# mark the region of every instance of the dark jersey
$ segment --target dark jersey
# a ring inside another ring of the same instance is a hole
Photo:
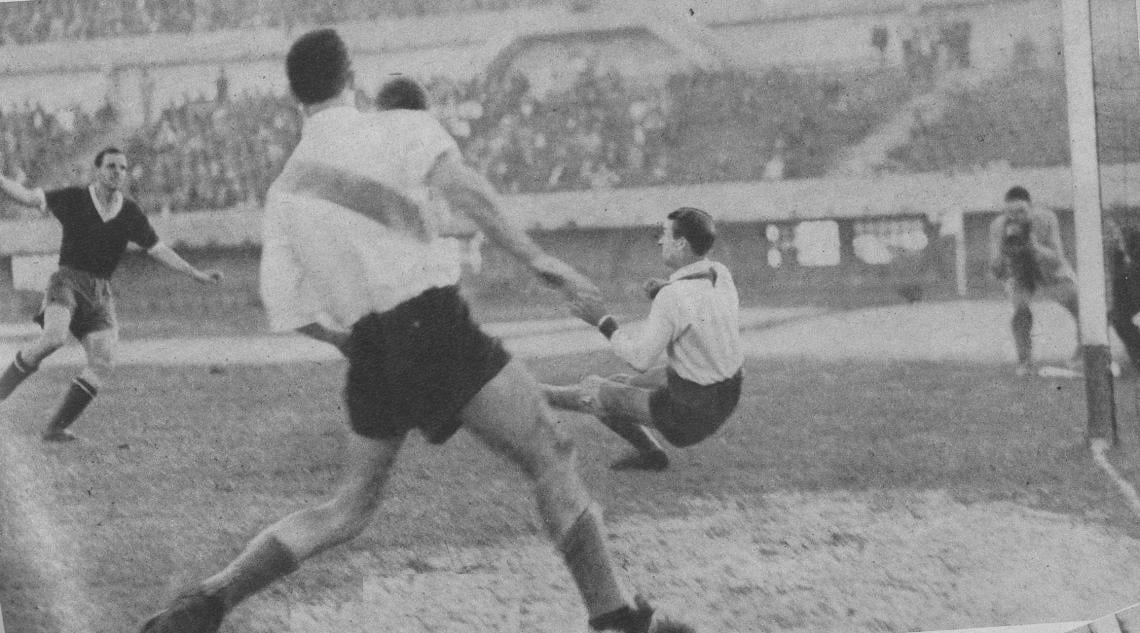
[[[124,198],[120,212],[112,219],[104,221],[95,206],[90,190],[86,187],[67,187],[45,192],[47,207],[60,222],[63,230],[59,264],[89,273],[97,277],[109,279],[118,265],[129,241],[133,242],[147,251],[157,244],[159,239],[149,221],[137,204],[128,198]]]

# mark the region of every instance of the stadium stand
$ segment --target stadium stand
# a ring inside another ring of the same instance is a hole
[[[19,179],[40,183],[51,174],[58,173],[59,166],[71,160],[75,154],[105,131],[114,127],[117,119],[115,111],[108,106],[91,113],[77,107],[51,111],[38,104],[25,104],[0,112],[0,170]],[[5,204],[0,206],[0,215],[8,216],[19,211],[15,206]]]
[[[1060,67],[1029,67],[1015,62],[1008,71],[989,80],[980,89],[957,92],[939,121],[925,121],[916,116],[909,143],[892,151],[890,157],[899,170],[913,172],[970,169],[1005,163],[1011,167],[1044,167],[1069,164],[1069,155],[1064,77]],[[1140,161],[1140,144],[1135,141],[1135,113],[1140,106],[1140,83],[1133,68],[1116,59],[1105,57],[1097,61],[1097,116],[1100,159],[1107,163],[1127,163]]]
[[[758,75],[727,73],[693,73],[674,76],[664,88],[635,84],[614,73],[598,74],[587,66],[570,90],[538,99],[522,75],[508,75],[499,80],[460,81],[438,77],[425,81],[433,111],[457,137],[466,156],[504,193],[529,193],[634,186],[809,177],[819,175],[838,147],[857,141],[891,110],[905,101],[913,89],[901,72],[883,71],[868,75],[828,76],[777,70]],[[156,122],[140,131],[126,147],[134,159],[134,191],[147,208],[171,211],[229,208],[242,203],[258,203],[295,143],[301,123],[291,100],[282,96],[246,93],[225,100],[188,100],[163,110]]]
[[[552,4],[557,0],[319,0],[115,0],[43,0],[35,2],[0,3],[0,45],[18,45],[61,40],[78,40],[143,35],[162,32],[179,33],[262,27],[279,27],[290,29],[299,25],[321,25],[383,18],[396,18],[468,11],[489,11]]]

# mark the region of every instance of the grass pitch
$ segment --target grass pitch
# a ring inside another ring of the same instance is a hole
[[[581,472],[607,512],[616,559],[639,589],[711,630],[893,631],[1092,617],[1133,602],[1140,577],[1140,527],[1083,449],[1083,386],[1080,382],[1014,378],[1005,366],[805,361],[749,361],[740,412],[721,434],[693,449],[672,452],[673,468],[661,474],[612,474],[605,465],[624,450],[621,441],[585,415],[562,414],[578,442]],[[28,465],[34,481],[3,483],[30,487],[82,553],[69,563],[102,612],[92,614],[96,632],[128,632],[176,591],[227,562],[257,530],[290,510],[321,501],[335,482],[344,427],[340,399],[342,363],[263,367],[158,369],[123,367],[75,429],[86,441],[68,446],[42,445],[37,434],[66,385],[66,370],[45,369],[2,406],[3,432]],[[462,433],[441,449],[413,439],[398,462],[387,503],[361,539],[320,557],[234,613],[227,631],[372,630],[361,621],[404,630],[583,630],[575,594],[543,534],[529,492],[511,468]],[[44,633],[60,630],[34,552],[0,548],[0,596],[9,632]],[[608,353],[531,362],[540,379],[567,383],[589,372],[620,369]],[[1118,386],[1125,439],[1135,445],[1136,394],[1127,383]],[[1115,462],[1134,463],[1130,454],[1116,453]]]

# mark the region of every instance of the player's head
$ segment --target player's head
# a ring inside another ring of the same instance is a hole
[[[1007,191],[1004,197],[1004,203],[1006,212],[1012,214],[1025,214],[1029,209],[1031,202],[1030,194],[1023,186],[1014,186]]]
[[[390,80],[382,86],[376,97],[376,107],[381,110],[394,110],[398,109],[415,110],[427,110],[428,106],[426,92],[414,79],[403,76],[399,76]]]
[[[711,216],[705,211],[691,207],[682,207],[670,212],[662,225],[660,238],[658,242],[662,249],[662,256],[666,264],[673,268],[678,268],[705,256],[711,248],[716,238],[715,224]]]
[[[288,52],[286,60],[286,71],[291,91],[301,104],[307,106],[324,102],[340,95],[353,81],[351,66],[346,45],[335,30],[326,28],[308,32],[297,39]]]
[[[97,181],[109,190],[114,191],[121,189],[125,181],[127,173],[127,160],[123,151],[115,147],[106,147],[97,153],[94,160]]]

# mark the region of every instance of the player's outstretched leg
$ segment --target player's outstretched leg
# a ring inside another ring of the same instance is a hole
[[[598,631],[618,631],[626,633],[683,633],[692,631],[691,627],[659,617],[643,600],[631,600],[617,577],[606,547],[604,536],[605,529],[600,509],[592,500],[577,472],[572,442],[557,425],[541,398],[537,381],[516,361],[511,361],[462,411],[463,425],[485,444],[517,464],[534,484],[539,510],[551,538],[563,556],[585,604],[591,628]]]
[[[21,357],[21,353],[17,352],[14,359],[2,375],[0,375],[0,401],[6,400],[20,385],[27,378],[38,369],[38,365],[34,365],[28,362]]]
[[[0,401],[6,400],[27,378],[37,371],[41,362],[53,353],[65,345],[69,334],[68,329],[72,313],[67,307],[52,304],[45,308],[43,314],[44,330],[35,342],[18,352],[10,365],[0,377]]]
[[[142,627],[142,633],[213,633],[218,630],[225,615],[240,602],[296,570],[303,561],[327,549],[355,538],[368,524],[380,503],[389,472],[403,440],[373,440],[352,434],[346,452],[346,465],[340,486],[332,499],[318,506],[293,513],[266,529],[251,541],[240,555],[224,569],[176,598],[162,611],[149,619]]]
[[[594,375],[586,377],[580,384],[582,400],[593,403],[597,418],[608,428],[624,439],[634,448],[633,452],[612,463],[611,468],[615,470],[644,470],[659,471],[668,468],[669,460],[664,448],[650,432],[648,426],[652,419],[650,404],[651,391],[641,385],[649,387],[658,384],[656,378],[650,376],[636,377],[616,376],[607,378]]]

